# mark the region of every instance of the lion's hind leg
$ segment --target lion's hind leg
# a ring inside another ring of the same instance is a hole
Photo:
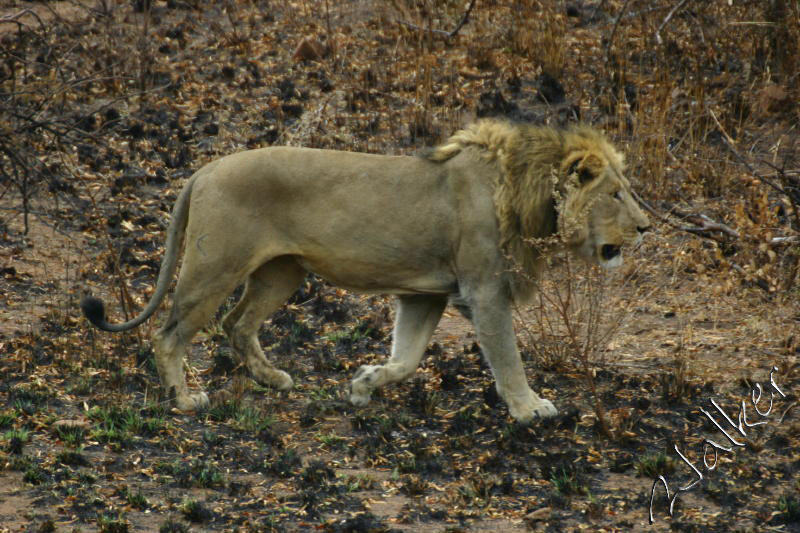
[[[166,322],[153,336],[153,345],[156,364],[163,388],[175,401],[176,406],[182,410],[194,410],[204,407],[208,404],[208,398],[204,392],[190,392],[186,382],[183,361],[187,346],[196,333],[205,325],[225,298],[235,287],[239,281],[235,274],[210,276],[211,269],[196,268],[194,263],[190,260],[185,260],[177,285],[173,299],[173,304]]]
[[[258,331],[262,323],[282,304],[287,300],[300,284],[307,272],[292,257],[284,256],[272,260],[260,267],[248,277],[242,298],[223,320],[223,327],[234,349],[244,362],[254,379],[263,385],[275,387],[280,390],[292,389],[293,381],[287,373],[275,368],[265,357],[258,339]]]
[[[414,373],[424,353],[425,348],[435,329],[447,303],[447,297],[426,295],[399,296],[393,335],[392,355],[384,365],[364,365],[357,372],[351,384],[350,402],[356,405],[363,406],[369,402],[372,390],[388,383],[400,381]]]

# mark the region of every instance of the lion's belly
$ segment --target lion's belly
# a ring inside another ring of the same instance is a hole
[[[306,269],[316,274],[337,286],[360,292],[391,294],[451,294],[457,292],[458,286],[455,276],[445,268],[411,268],[407,265],[395,265],[368,263],[361,261],[334,262],[310,260],[306,258],[297,258],[298,263]]]

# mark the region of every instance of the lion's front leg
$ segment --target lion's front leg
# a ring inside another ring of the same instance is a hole
[[[388,383],[400,381],[414,373],[424,353],[425,348],[432,335],[446,305],[448,298],[441,296],[414,295],[399,297],[393,336],[392,355],[385,365],[363,365],[357,372],[351,384],[350,402],[355,405],[362,406],[368,404],[373,390]]]
[[[557,410],[550,400],[541,398],[530,388],[516,343],[515,334],[513,328],[510,298],[504,288],[492,289],[486,288],[480,290],[472,299],[473,322],[476,328],[479,342],[495,378],[497,391],[508,406],[511,416],[520,423],[527,424],[536,419],[550,418],[557,415]]]

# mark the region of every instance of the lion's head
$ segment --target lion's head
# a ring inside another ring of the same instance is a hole
[[[649,226],[648,219],[638,206],[632,195],[629,181],[625,178],[623,157],[599,131],[587,126],[578,126],[564,130],[515,124],[489,119],[479,121],[456,133],[426,156],[433,161],[444,161],[473,146],[482,157],[497,164],[499,169],[494,195],[501,235],[501,245],[506,253],[528,273],[536,274],[542,257],[541,248],[532,243],[553,237],[561,244],[583,257],[609,268],[622,265],[623,246],[637,244]]]
[[[586,127],[577,127],[562,134],[564,138],[564,154],[559,168],[561,179],[559,190],[568,190],[560,214],[560,224],[564,229],[566,244],[581,255],[607,268],[616,267],[622,265],[622,246],[640,243],[643,234],[649,227],[649,220],[639,207],[632,195],[630,183],[624,175],[624,163],[622,155],[596,130]],[[568,228],[571,223],[576,226],[572,233]]]

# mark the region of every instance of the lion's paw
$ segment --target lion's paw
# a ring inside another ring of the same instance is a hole
[[[371,397],[370,391],[365,392],[356,392],[355,388],[351,386],[351,391],[349,399],[352,405],[359,407],[363,407],[369,404]]]
[[[175,403],[177,408],[182,411],[197,411],[206,408],[209,404],[209,399],[205,392],[199,392],[188,394],[180,395],[175,398]]]
[[[248,367],[255,381],[264,386],[274,388],[283,391],[292,389],[294,385],[292,378],[286,372],[276,369],[270,365],[259,360],[248,361]]]
[[[553,403],[546,399],[540,399],[540,404],[534,408],[533,412],[535,418],[540,419],[552,418],[558,415],[558,411],[555,407]]]
[[[293,381],[289,374],[283,371],[275,371],[270,384],[278,390],[284,391],[292,389],[294,385]]]
[[[548,400],[540,398],[532,391],[528,391],[524,394],[515,396],[508,395],[507,402],[511,416],[518,422],[522,424],[528,424],[536,420],[541,420],[554,417],[559,413],[553,404]]]
[[[357,371],[351,383],[350,402],[356,406],[365,406],[370,402],[371,394],[374,387],[375,378],[381,367],[374,365],[363,365]]]

